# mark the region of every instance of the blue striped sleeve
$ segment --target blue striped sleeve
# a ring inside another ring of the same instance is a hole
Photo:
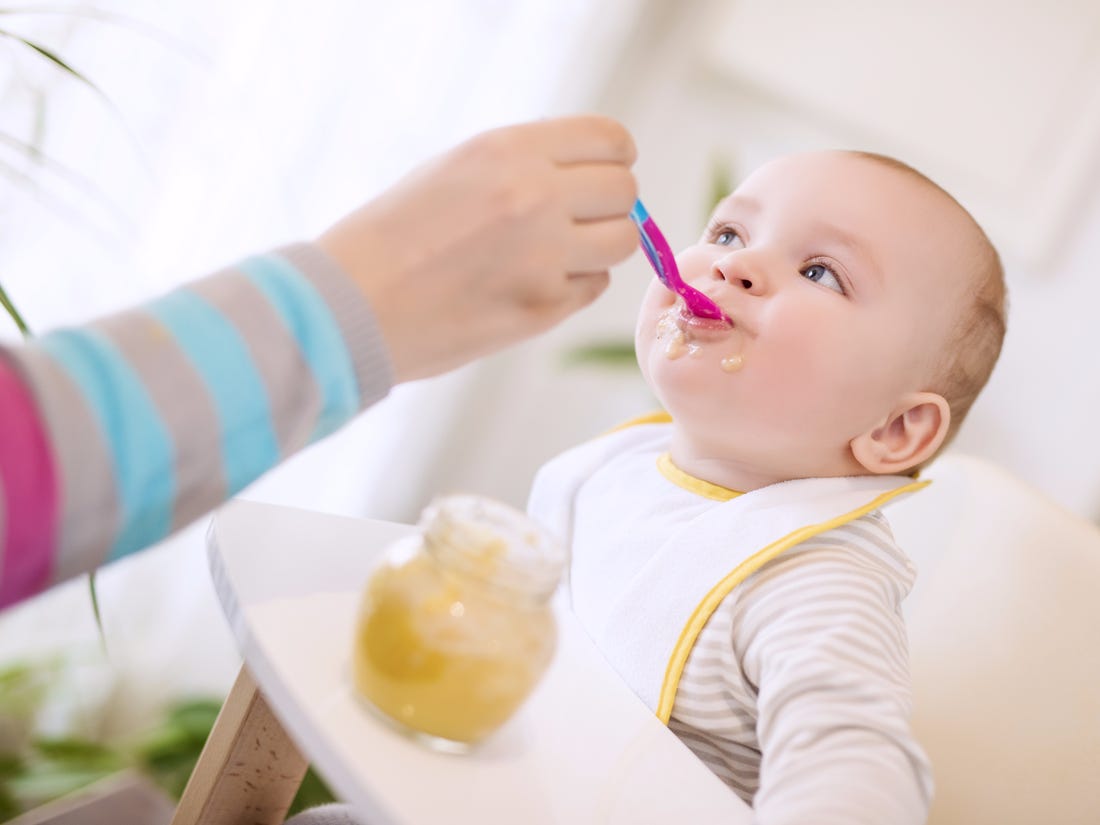
[[[273,256],[255,256],[240,263],[237,268],[248,276],[269,300],[295,340],[321,391],[322,407],[312,438],[316,440],[330,433],[356,413],[359,407],[359,389],[354,367],[335,317],[318,291],[285,259]]]
[[[359,284],[322,250],[311,244],[293,244],[226,269],[153,302],[79,328],[54,332],[8,354],[39,407],[58,466],[61,514],[57,576],[67,577],[151,545],[231,496],[306,443],[332,432],[363,408],[385,396],[393,382],[393,369],[377,320]]]
[[[234,494],[278,462],[280,455],[267,391],[252,359],[247,342],[222,313],[195,294],[182,289],[150,304],[145,310],[167,328],[202,380],[212,400],[218,419],[221,458],[228,495]]]
[[[39,340],[36,344],[57,362],[82,392],[107,445],[121,512],[101,516],[116,519],[118,524],[116,536],[107,558],[115,559],[160,540],[169,533],[176,491],[174,449],[172,440],[145,388],[121,354],[104,338],[92,329],[56,331]]]

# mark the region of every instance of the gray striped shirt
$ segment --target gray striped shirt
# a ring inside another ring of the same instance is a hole
[[[753,807],[760,823],[924,823],[932,793],[929,763],[910,731],[911,695],[906,634],[900,607],[916,576],[911,563],[894,542],[886,519],[877,511],[793,548],[757,571],[725,598],[701,632],[683,671],[669,726],[694,753]]]

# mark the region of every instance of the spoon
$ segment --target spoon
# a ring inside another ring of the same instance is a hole
[[[703,293],[684,282],[678,271],[674,255],[667,241],[640,200],[636,200],[629,217],[639,230],[642,248],[662,284],[675,293],[682,297],[689,312],[696,316],[709,319],[729,321],[718,305]]]

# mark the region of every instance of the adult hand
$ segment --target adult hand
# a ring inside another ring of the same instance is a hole
[[[636,153],[631,135],[619,123],[601,116],[576,116],[505,127],[480,134],[416,170],[384,194],[344,218],[318,239],[318,245],[332,256],[362,288],[375,311],[399,381],[437,374],[548,328],[598,296],[608,284],[608,267],[629,256],[637,245],[637,233],[627,216],[637,194],[631,169]]]

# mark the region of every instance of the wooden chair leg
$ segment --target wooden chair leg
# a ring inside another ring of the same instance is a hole
[[[217,719],[188,783],[171,825],[281,825],[306,772],[308,765],[271,711],[247,669],[243,667]]]

